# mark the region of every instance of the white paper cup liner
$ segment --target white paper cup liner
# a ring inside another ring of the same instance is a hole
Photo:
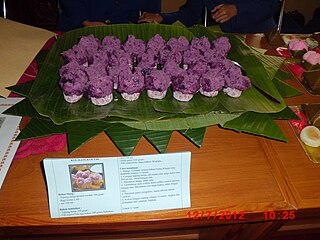
[[[178,91],[175,91],[173,94],[173,96],[176,100],[184,102],[186,102],[190,101],[193,97],[193,95],[191,94],[184,94]]]
[[[95,105],[100,106],[101,106],[105,105],[109,103],[113,100],[113,95],[112,93],[102,98],[96,98],[92,97],[90,98],[92,103]]]
[[[240,90],[228,87],[222,90],[228,95],[228,96],[236,98],[241,96],[242,91],[240,91]]]
[[[208,91],[210,92],[206,91],[204,91],[201,87],[200,90],[199,90],[201,94],[207,97],[214,97],[218,95],[219,91]]]
[[[159,99],[157,100],[163,99],[166,95],[167,91],[157,91],[147,90],[148,97],[154,99]]]
[[[65,100],[70,103],[75,103],[81,99],[83,95],[78,95],[80,96],[76,95],[67,95],[63,94]]]
[[[138,99],[140,95],[140,93],[129,94],[127,93],[121,93],[121,95],[125,100],[130,101],[134,101]]]

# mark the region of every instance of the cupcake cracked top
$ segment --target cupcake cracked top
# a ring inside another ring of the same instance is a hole
[[[171,82],[170,77],[166,72],[159,70],[155,69],[151,71],[151,73],[146,76],[145,81],[146,88],[147,90],[158,91],[162,92],[167,90]]]
[[[139,93],[143,91],[144,87],[144,77],[140,68],[136,68],[133,72],[129,69],[125,69],[120,72],[118,82],[118,91],[121,93],[126,93],[130,94]]]

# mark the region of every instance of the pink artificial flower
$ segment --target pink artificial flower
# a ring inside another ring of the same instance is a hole
[[[307,43],[303,40],[293,39],[294,40],[290,40],[288,44],[288,49],[294,51],[304,50],[308,51],[308,47]]]
[[[318,53],[314,51],[310,51],[306,52],[303,56],[303,60],[307,61],[308,62],[313,65],[320,64],[320,53]]]

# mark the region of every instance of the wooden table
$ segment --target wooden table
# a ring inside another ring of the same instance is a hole
[[[54,219],[50,218],[45,180],[41,165],[44,158],[69,157],[99,157],[122,156],[118,150],[105,134],[101,134],[68,156],[66,147],[63,151],[32,156],[13,162],[0,193],[0,239],[15,239],[22,235],[24,239],[106,239],[120,238],[147,239],[260,239],[267,238],[278,230],[278,234],[282,232],[293,231],[300,228],[320,229],[320,164],[314,164],[308,159],[287,121],[277,121],[279,125],[288,139],[287,143],[221,129],[216,126],[208,127],[203,145],[200,149],[196,147],[176,131],[172,136],[167,152],[192,151],[191,170],[191,209],[184,209],[87,217]],[[227,211],[239,213],[236,219],[213,219],[213,217],[200,219],[188,219],[187,211],[195,211],[207,213],[207,211]],[[264,212],[275,211],[280,214],[284,211],[294,211],[295,220],[286,220],[265,218]],[[320,98],[306,94],[300,96],[286,99],[287,105],[296,105],[306,102],[319,102]],[[146,140],[142,139],[134,150],[133,155],[150,154],[157,153]],[[293,78],[286,82],[303,91],[303,87]],[[256,38],[248,39],[251,45],[262,44]],[[237,219],[244,211],[244,220]]]

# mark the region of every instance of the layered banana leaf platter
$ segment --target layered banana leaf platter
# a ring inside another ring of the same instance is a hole
[[[243,36],[221,33],[209,27],[197,26],[190,28],[172,25],[142,24],[144,25],[116,25],[78,29],[63,34],[46,55],[38,55],[39,73],[34,81],[24,84],[9,87],[10,90],[26,97],[23,101],[9,109],[4,113],[26,117],[31,117],[31,121],[21,132],[17,139],[23,140],[63,133],[67,134],[69,152],[73,152],[82,145],[102,132],[105,132],[124,155],[130,155],[141,138],[144,137],[161,153],[165,152],[173,131],[178,131],[200,148],[205,138],[205,132],[207,127],[214,125],[227,129],[261,136],[281,141],[287,141],[281,130],[274,121],[279,120],[296,119],[296,116],[286,105],[282,99],[302,94],[282,81],[291,77],[280,69],[284,59],[276,57],[264,55],[244,43]],[[154,100],[148,97],[146,91],[142,93],[137,101],[125,101],[118,92],[113,91],[114,99],[110,104],[103,106],[96,106],[89,100],[84,98],[73,104],[66,102],[59,86],[59,70],[64,63],[61,53],[69,49],[78,42],[81,36],[92,35],[101,40],[106,36],[115,36],[123,42],[131,35],[147,41],[158,33],[166,40],[175,37],[184,36],[190,41],[194,38],[205,36],[211,41],[223,36],[228,37],[232,47],[227,57],[240,64],[245,70],[252,83],[273,97],[280,100],[280,104],[270,100],[253,86],[244,91],[240,97],[233,98],[220,91],[217,97],[206,97],[197,92],[189,102],[181,102],[174,99],[170,90],[163,100]]]

